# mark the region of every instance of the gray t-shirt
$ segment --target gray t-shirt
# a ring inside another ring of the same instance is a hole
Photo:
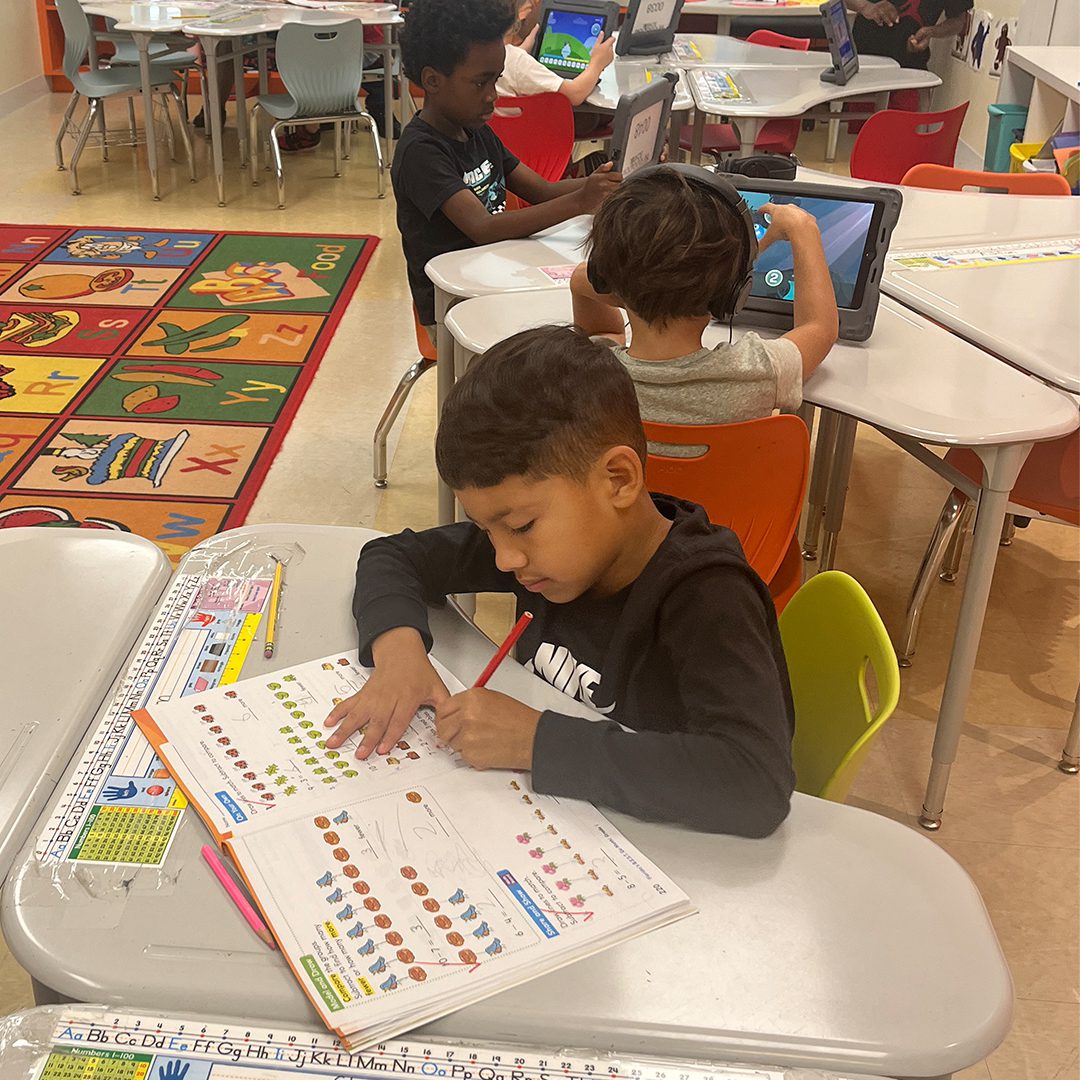
[[[643,420],[684,425],[732,423],[764,417],[776,410],[793,413],[802,405],[802,357],[794,342],[784,339],[764,340],[755,332],[747,332],[736,342],[698,350],[688,355],[664,361],[642,361],[630,356],[627,347],[611,343],[613,350],[633,378]],[[671,456],[697,456],[701,448],[665,446],[662,452]]]

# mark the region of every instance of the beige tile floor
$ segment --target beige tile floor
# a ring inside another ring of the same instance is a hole
[[[961,1075],[967,1080],[1066,1080],[1080,1075],[1080,975],[1077,950],[1080,831],[1080,782],[1055,770],[1078,678],[1078,574],[1080,533],[1036,522],[1001,551],[962,743],[950,786],[944,829],[932,838],[960,861],[980,888],[1012,970],[1018,999],[1014,1027],[1000,1050]],[[202,180],[190,186],[179,165],[165,170],[162,201],[155,204],[129,150],[118,150],[107,167],[86,156],[82,197],[73,199],[52,164],[51,138],[65,102],[54,95],[0,120],[0,189],[5,192],[2,220],[31,223],[285,231],[326,230],[374,233],[384,238],[328,351],[249,519],[417,528],[434,524],[434,379],[422,380],[392,445],[391,487],[380,495],[370,484],[370,441],[374,424],[400,374],[414,357],[413,331],[401,254],[394,227],[392,198],[376,200],[370,156],[361,153],[338,181],[330,176],[329,150],[286,161],[291,207],[279,213],[266,184],[253,190],[235,167],[229,173],[231,203],[221,210],[213,202],[202,140],[197,143]],[[861,580],[894,632],[923,546],[946,493],[946,484],[878,435],[864,430],[859,435],[838,565]],[[958,606],[959,586],[937,585],[927,606],[916,665],[904,674],[901,703],[861,774],[852,801],[911,825],[920,803],[950,638]],[[31,1004],[28,979],[6,952],[0,949],[0,1014]],[[506,604],[484,600],[479,618],[494,636],[509,622]],[[821,139],[815,134],[799,143],[806,162],[819,165]]]

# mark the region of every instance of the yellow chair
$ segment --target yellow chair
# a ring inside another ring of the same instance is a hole
[[[899,695],[899,669],[890,638],[869,597],[858,582],[846,574],[836,570],[819,573],[802,586],[779,616],[779,626],[790,675],[796,719],[793,753],[797,791],[843,803],[873,739],[896,706]],[[867,678],[872,670],[874,684]]]

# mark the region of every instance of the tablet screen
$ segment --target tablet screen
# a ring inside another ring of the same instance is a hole
[[[541,63],[560,74],[575,75],[585,70],[591,57],[592,50],[604,26],[604,15],[559,10],[549,10],[546,21],[542,28],[542,36],[538,57]]]
[[[793,203],[816,218],[834,289],[838,307],[852,309],[860,307],[867,273],[872,260],[866,256],[873,253],[871,242],[875,204],[871,202],[762,193],[743,189],[742,194],[751,211],[756,233],[760,241],[768,226],[769,218],[759,208],[767,203]],[[789,242],[781,241],[773,244],[758,257],[753,272],[752,297],[792,301],[796,290],[792,249]]]

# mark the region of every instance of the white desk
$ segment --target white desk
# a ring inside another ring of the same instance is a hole
[[[716,33],[721,34],[729,34],[731,18],[750,17],[773,19],[800,17],[805,19],[819,17],[816,3],[792,4],[757,3],[752,0],[693,0],[684,5],[682,15],[713,15],[716,19]]]
[[[210,130],[218,206],[225,206],[221,93],[219,85],[217,57],[224,45],[226,57],[233,58],[236,87],[243,87],[243,37],[258,37],[260,93],[267,93],[266,53],[269,35],[278,31],[287,23],[330,24],[352,19],[384,28],[384,44],[365,44],[365,51],[381,53],[383,60],[385,162],[389,166],[393,153],[393,113],[392,69],[396,51],[394,29],[404,23],[401,16],[387,5],[333,3],[299,6],[292,4],[258,3],[254,0],[242,0],[203,18],[189,19],[183,23],[183,31],[198,40],[205,53],[209,101],[204,112]],[[241,166],[246,165],[248,137],[245,98],[238,93],[237,104]]]
[[[936,1077],[980,1061],[1000,1043],[1010,1025],[1011,981],[985,910],[972,881],[952,858],[914,831],[866,811],[796,795],[787,821],[766,841],[716,836],[611,815],[617,826],[684,885],[702,913],[461,1011],[420,1031],[435,1036],[504,1040],[634,1054]],[[92,889],[82,885],[86,870],[37,864],[28,845],[4,886],[0,916],[9,948],[45,992],[113,1004],[138,1001],[140,1008],[226,1016],[237,1010],[237,985],[243,985],[243,1013],[279,1023],[311,1025],[315,1014],[281,957],[256,940],[215,881],[200,868],[199,849],[207,834],[193,813],[186,815],[163,869],[94,868]],[[350,606],[356,553],[371,531],[320,526],[262,525],[233,532],[267,545],[300,541],[307,555],[290,569],[280,654],[268,662],[252,649],[244,666],[245,677],[315,656],[356,641]],[[433,613],[434,655],[467,680],[494,652],[493,644],[448,608]],[[584,709],[510,661],[498,669],[491,686],[539,706],[587,715]]]
[[[662,61],[683,68],[718,66],[746,67],[751,66],[767,67],[773,70],[786,67],[801,68],[813,68],[819,72],[832,65],[829,52],[802,51],[756,44],[730,36],[707,34],[676,34],[673,52],[663,55]],[[886,57],[860,55],[860,69],[895,68],[899,66],[896,61]],[[684,13],[693,13],[692,9],[684,7]]]
[[[3,617],[0,621],[0,684],[4,689],[3,719],[0,723],[0,877],[4,877],[107,694],[121,663],[160,597],[172,569],[158,546],[131,534],[102,529],[28,527],[0,530],[0,578],[3,582]]]
[[[1017,263],[967,268],[922,270],[907,269],[889,257],[882,281],[882,289],[900,302],[949,328],[955,333],[1048,383],[1073,393],[1080,393],[1080,259]],[[896,250],[895,257],[903,257],[904,251]]]
[[[702,138],[707,116],[722,117],[735,121],[738,126],[742,153],[749,155],[763,122],[768,118],[800,116],[817,106],[827,104],[835,111],[845,99],[872,98],[877,108],[886,108],[889,92],[902,89],[929,90],[941,84],[940,77],[928,71],[901,68],[895,64],[863,68],[843,86],[820,80],[820,69],[808,67],[742,67],[727,64],[723,69],[735,80],[742,97],[727,100],[715,96],[709,84],[718,69],[711,67],[690,68],[686,74],[696,109],[692,161],[700,160]],[[830,139],[829,158],[833,156],[834,148]]]

